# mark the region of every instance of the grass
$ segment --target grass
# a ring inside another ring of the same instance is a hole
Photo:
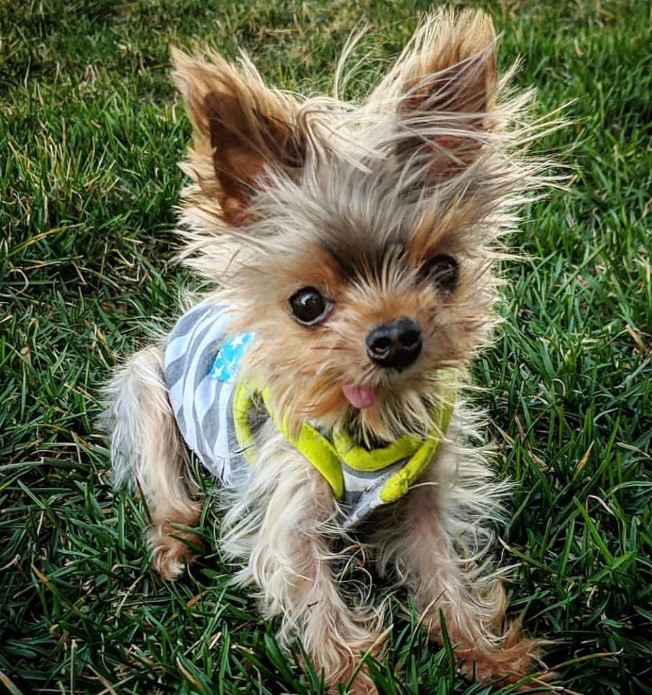
[[[106,447],[94,424],[99,411],[98,388],[119,358],[141,344],[145,319],[173,314],[180,288],[193,280],[168,262],[174,249],[174,205],[183,180],[177,166],[190,130],[168,80],[168,46],[210,40],[231,56],[239,44],[248,50],[270,81],[291,88],[329,88],[332,65],[348,33],[363,19],[375,30],[365,44],[373,59],[364,79],[381,69],[380,60],[398,51],[428,3],[251,1],[247,3],[184,1],[32,0],[0,5],[0,191],[0,303],[0,681],[8,693],[324,693],[319,676],[294,668],[274,640],[274,626],[261,620],[247,594],[228,586],[229,571],[213,551],[181,583],[167,584],[149,570],[140,534],[147,522],[141,501],[111,490]],[[513,608],[531,633],[554,639],[545,660],[559,672],[554,684],[568,691],[600,695],[652,694],[652,571],[651,564],[652,310],[650,208],[652,185],[652,63],[649,50],[649,5],[625,0],[524,3],[497,0],[483,2],[504,34],[501,59],[506,66],[520,53],[524,61],[518,83],[538,86],[540,113],[574,99],[567,112],[575,124],[548,137],[542,146],[573,172],[572,188],[529,207],[514,247],[532,260],[510,267],[502,311],[506,319],[494,347],[479,360],[475,374],[487,390],[479,399],[492,416],[487,435],[498,442],[500,474],[517,480],[510,523],[503,536],[502,563],[515,564]],[[427,645],[414,615],[395,604],[388,657],[375,670],[380,693],[481,694],[509,692],[463,682],[451,667],[451,649]],[[209,548],[214,548],[216,517],[207,505],[202,528]]]

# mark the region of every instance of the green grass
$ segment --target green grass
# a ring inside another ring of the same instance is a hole
[[[379,60],[397,52],[428,3],[251,1],[243,3],[185,1],[31,0],[0,5],[0,227],[3,231],[0,247],[0,679],[8,693],[324,693],[318,676],[292,666],[273,639],[274,626],[261,620],[247,594],[228,586],[229,571],[215,554],[215,514],[207,505],[202,528],[210,552],[184,581],[169,585],[150,571],[140,534],[148,521],[141,501],[111,490],[106,447],[94,424],[99,412],[98,388],[119,358],[143,343],[145,318],[173,316],[180,288],[194,281],[169,262],[174,249],[174,207],[183,178],[176,167],[190,130],[168,80],[168,46],[209,40],[230,55],[245,46],[271,82],[295,89],[329,88],[334,60],[349,32],[364,19],[376,33],[363,42],[373,59],[366,77],[382,69]],[[553,639],[545,661],[559,672],[554,683],[571,691],[601,695],[652,694],[652,575],[651,562],[652,312],[650,208],[652,185],[652,74],[648,3],[632,1],[516,2],[483,2],[504,34],[502,64],[524,57],[518,84],[538,86],[540,113],[575,99],[566,112],[575,124],[550,136],[540,145],[573,172],[572,187],[526,209],[522,233],[513,245],[532,260],[509,268],[503,311],[506,320],[495,345],[477,364],[477,380],[488,389],[477,399],[491,414],[487,434],[498,442],[500,473],[518,481],[501,562],[519,564],[512,583],[514,612],[523,614],[528,632]],[[427,645],[414,616],[395,603],[388,659],[376,668],[380,693],[399,695],[508,692],[465,683],[454,674],[448,649]]]

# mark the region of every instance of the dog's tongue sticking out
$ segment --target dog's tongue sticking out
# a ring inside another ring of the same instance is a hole
[[[361,409],[370,407],[375,403],[376,397],[376,388],[356,385],[350,382],[344,382],[342,385],[342,391],[349,402],[356,408]]]

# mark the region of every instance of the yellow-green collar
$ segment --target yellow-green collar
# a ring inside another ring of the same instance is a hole
[[[270,418],[276,427],[293,446],[305,456],[327,481],[337,499],[342,499],[345,491],[342,463],[355,471],[370,472],[379,472],[401,461],[406,463],[385,481],[380,494],[382,502],[387,503],[394,501],[406,494],[409,488],[424,471],[437,453],[446,435],[454,407],[456,389],[450,388],[432,413],[432,423],[426,437],[404,436],[384,447],[369,450],[357,444],[347,433],[341,431],[333,432],[330,439],[310,424],[303,422],[298,436],[293,436],[288,427],[286,417],[277,415],[271,407],[269,388],[252,391],[242,384],[238,384],[234,398],[233,409],[236,434],[240,444],[249,458],[253,436],[249,422],[249,413],[253,406],[254,394],[259,395]]]

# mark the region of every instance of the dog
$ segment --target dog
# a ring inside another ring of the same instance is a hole
[[[524,194],[543,185],[542,165],[526,152],[537,128],[524,119],[532,94],[505,93],[511,73],[497,75],[497,40],[491,20],[482,11],[438,11],[426,17],[393,67],[358,104],[327,97],[302,98],[268,86],[246,55],[234,65],[213,51],[196,57],[174,50],[175,79],[193,126],[193,141],[183,168],[191,181],[183,193],[180,220],[183,258],[212,288],[180,318],[166,339],[138,353],[117,371],[109,386],[106,417],[116,485],[137,480],[153,519],[149,537],[154,568],[166,579],[177,579],[195,555],[201,499],[188,467],[190,449],[215,477],[223,510],[220,552],[239,566],[236,582],[255,586],[263,616],[278,617],[282,641],[297,636],[331,688],[346,682],[355,694],[376,692],[363,658],[382,654],[382,612],[368,588],[357,592],[348,577],[350,566],[369,567],[390,586],[406,586],[431,638],[440,643],[449,637],[462,673],[483,683],[498,678],[514,684],[529,674],[541,644],[523,635],[518,622],[505,619],[507,603],[500,573],[492,569],[488,555],[508,484],[495,481],[477,433],[481,420],[464,402],[469,363],[493,333],[498,283],[494,262],[506,255],[501,239],[515,228]]]

